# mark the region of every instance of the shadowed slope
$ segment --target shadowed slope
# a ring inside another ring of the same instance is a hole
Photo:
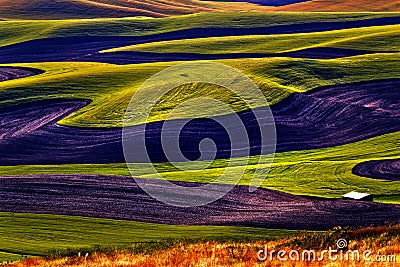
[[[323,59],[333,59],[368,54],[381,53],[379,52],[363,50],[347,49],[324,47],[317,47],[290,52],[280,53],[254,53],[210,54],[184,53],[164,53],[142,52],[118,52],[96,53],[79,58],[79,61],[84,62],[98,62],[123,65],[124,64],[139,64],[143,63],[166,62],[182,61],[201,60],[239,59],[246,58],[250,58],[254,59],[257,58],[280,57],[300,58]]]
[[[400,80],[389,80],[323,88],[318,89],[306,94],[294,94],[271,107],[275,120],[277,135],[277,152],[328,147],[354,142],[392,132],[400,131],[400,118],[398,114],[399,101],[397,97]],[[88,102],[82,101],[53,100],[39,102],[1,109],[2,118],[0,132],[0,147],[2,151],[0,165],[39,164],[96,163],[115,163],[124,162],[121,141],[123,131],[119,128],[110,129],[65,127],[54,124],[60,119],[83,107]],[[215,121],[208,119],[195,119],[185,125],[180,135],[182,154],[191,159],[195,159],[199,156],[198,143],[205,138],[212,138],[217,145],[217,158],[229,158],[231,143],[225,129]],[[146,125],[147,150],[153,162],[167,162],[161,144],[161,130],[164,122],[155,122]],[[261,139],[258,126],[251,111],[238,113],[246,127],[250,138],[251,154],[257,156],[260,152]],[[133,126],[132,133],[140,135],[144,129],[140,126]],[[224,115],[224,120],[235,122],[235,115]],[[246,156],[246,144],[239,144],[243,149],[237,151]],[[176,136],[177,132],[171,131],[163,134]]]
[[[281,229],[301,229],[324,230],[337,226],[369,226],[375,224],[384,224],[389,221],[396,221],[400,219],[400,206],[364,202],[320,199],[301,197],[275,191],[259,189],[253,193],[249,193],[248,187],[237,186],[220,200],[202,207],[186,208],[175,207],[156,201],[139,188],[131,177],[127,177],[84,175],[34,175],[36,176],[0,177],[0,211],[11,212],[24,212],[50,214],[89,216],[116,219],[126,219],[138,221],[186,225],[228,225],[261,227]],[[208,198],[207,190],[201,190],[198,195],[193,195],[192,198]],[[159,188],[158,182],[152,180],[147,180],[147,186]],[[227,186],[215,184],[212,190],[223,190]],[[186,183],[179,182],[183,186],[197,186],[202,184]],[[184,189],[181,194],[186,194]]]

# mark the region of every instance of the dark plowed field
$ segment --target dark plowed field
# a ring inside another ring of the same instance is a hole
[[[312,48],[290,52],[273,54],[247,53],[215,54],[176,53],[162,53],[140,52],[123,52],[101,53],[90,54],[79,58],[80,61],[91,62],[100,62],[123,65],[124,64],[137,64],[141,63],[164,62],[180,61],[201,60],[237,59],[244,58],[256,58],[279,57],[306,58],[319,59],[331,59],[352,56],[367,54],[372,54],[377,52],[372,51],[345,49],[324,47],[319,48]]]
[[[0,82],[10,80],[16,79],[23,78],[44,73],[44,71],[37,69],[30,68],[16,67],[0,67]]]
[[[192,225],[224,225],[247,226],[288,229],[301,229],[324,230],[338,225],[360,227],[400,220],[400,207],[395,205],[389,205],[367,202],[321,199],[296,196],[275,191],[258,189],[255,193],[249,193],[248,187],[236,186],[232,191],[216,202],[201,207],[189,208],[180,208],[167,205],[153,199],[140,189],[132,178],[88,175],[81,176],[75,175],[38,175],[34,176],[8,177],[0,177],[0,211],[9,212],[21,212],[86,216],[140,221],[158,223]],[[159,187],[155,180],[148,180],[148,186]],[[207,197],[207,190],[191,197]],[[222,190],[226,185],[215,185],[213,190]],[[187,194],[184,189],[181,194]],[[179,185],[186,186],[185,182]]]
[[[370,161],[361,163],[357,165],[353,169],[353,173],[360,176],[365,177],[372,178],[389,180],[394,181],[400,181],[400,159],[396,159],[392,160]]]
[[[388,80],[340,86],[321,88],[305,94],[295,94],[271,107],[274,116],[277,134],[277,152],[330,147],[358,141],[388,133],[400,131],[399,100],[398,96],[400,80]],[[56,122],[87,104],[87,101],[69,100],[53,100],[30,103],[0,110],[1,117],[0,124],[0,165],[39,164],[94,163],[113,163],[125,161],[122,150],[122,129],[80,128],[60,126]],[[210,119],[196,119],[187,123],[180,133],[180,145],[183,154],[190,159],[197,159],[200,155],[199,142],[205,138],[212,138],[217,146],[217,158],[229,158],[231,145],[227,132],[219,123]],[[147,150],[152,161],[157,162],[168,161],[163,152],[161,141],[161,130],[164,122],[146,124]],[[252,111],[238,113],[249,134],[251,154],[256,156],[261,150],[260,132]],[[224,116],[224,122],[232,124],[237,123],[233,114]],[[247,156],[247,144],[238,145],[243,148],[243,154],[239,148],[237,156]],[[140,126],[134,126],[131,133],[139,136],[144,128]],[[179,133],[172,130],[163,134],[175,136]]]

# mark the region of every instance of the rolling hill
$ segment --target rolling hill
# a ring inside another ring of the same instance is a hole
[[[164,17],[209,12],[219,12],[240,11],[244,12],[257,11],[278,11],[301,12],[333,11],[342,12],[356,11],[393,12],[400,11],[400,0],[389,1],[385,0],[357,0],[356,2],[349,0],[313,0],[309,1],[295,0],[245,0],[241,1],[237,0],[223,1],[179,0],[59,0],[55,1],[49,0],[0,0],[0,20],[9,19],[50,19],[107,18],[143,16],[148,17]]]
[[[273,8],[270,10],[281,11],[311,12],[319,12],[317,11],[326,12],[340,11],[347,12],[358,12],[362,11],[381,12],[396,12],[400,11],[400,0],[335,0],[310,0],[312,1],[301,2]]]
[[[266,7],[250,3],[229,3],[213,2],[194,0],[184,0],[180,1],[176,0],[109,0],[59,0],[55,1],[49,0],[35,0],[31,1],[27,0],[0,0],[0,18],[11,19],[52,19],[75,18],[92,18],[125,17],[142,16],[151,17],[161,17],[188,14],[204,12],[229,11],[250,11],[254,10],[265,11]]]
[[[0,0],[0,267],[14,266],[3,262],[20,260],[23,267],[44,266],[45,261],[34,256],[52,257],[65,251],[90,266],[92,254],[124,248],[146,252],[150,249],[165,249],[159,255],[172,254],[170,248],[175,242],[204,241],[211,253],[243,241],[254,258],[258,255],[250,243],[293,237],[291,245],[338,246],[337,237],[351,241],[347,249],[371,246],[378,254],[398,243],[400,236],[400,134],[400,11],[400,0],[19,0]],[[187,65],[177,73],[167,76],[155,74],[168,68],[195,61],[201,65]],[[210,63],[227,65],[248,78],[234,77],[231,72],[207,67]],[[341,198],[352,191],[369,194],[368,202]],[[231,251],[222,257],[230,262],[246,264]],[[175,86],[158,99],[154,98],[166,83]],[[260,90],[247,90],[241,83],[250,79]],[[170,195],[175,201],[163,203],[153,196]],[[192,70],[210,79],[208,84],[192,75]],[[137,261],[128,266],[165,266]],[[193,207],[213,199],[216,194],[223,198],[203,206]],[[174,187],[159,184],[160,179],[171,181]],[[208,259],[205,253],[195,259],[201,263]],[[155,77],[159,79],[153,86],[145,82]],[[301,262],[298,267],[321,266]],[[380,243],[364,243],[375,237]],[[99,266],[115,266],[104,260]],[[230,88],[244,88],[244,94]],[[262,129],[268,129],[270,136],[264,136]],[[74,258],[64,265],[73,266]],[[220,80],[228,82],[229,86],[222,86]],[[210,241],[226,242],[219,246]]]

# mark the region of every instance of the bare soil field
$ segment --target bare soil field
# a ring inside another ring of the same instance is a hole
[[[400,159],[393,160],[388,160],[374,161],[364,162],[357,165],[353,168],[353,173],[360,176],[364,177],[396,181],[400,180]]]
[[[141,221],[168,224],[191,225],[225,225],[263,227],[275,229],[290,229],[325,230],[338,226],[366,227],[372,225],[380,225],[390,222],[394,222],[400,220],[400,207],[395,205],[382,204],[371,202],[340,200],[334,200],[297,196],[270,190],[258,189],[253,193],[249,193],[248,187],[242,186],[237,186],[220,200],[205,206],[190,208],[182,208],[171,206],[153,199],[143,191],[139,187],[131,177],[91,175],[32,175],[28,176],[0,177],[0,211],[7,212],[22,212],[48,214],[73,215]],[[208,198],[208,190],[203,190],[197,195],[190,195],[194,198]],[[148,180],[148,186],[152,186],[156,189],[162,190],[156,180]],[[225,185],[214,184],[212,190],[224,190]],[[201,184],[178,182],[183,186],[200,186]],[[188,194],[182,189],[181,194]]]

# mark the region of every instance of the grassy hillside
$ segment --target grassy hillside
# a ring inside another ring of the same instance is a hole
[[[11,258],[15,260],[20,259],[22,255],[45,255],[54,249],[91,247],[96,245],[101,246],[106,244],[109,246],[127,246],[139,242],[157,242],[187,239],[197,240],[201,239],[216,240],[238,240],[242,239],[257,240],[264,239],[269,240],[294,234],[297,231],[277,230],[271,230],[258,228],[236,227],[185,226],[153,224],[129,221],[125,221],[67,216],[6,213],[0,213],[0,258],[0,262]]]
[[[44,38],[82,36],[143,36],[195,28],[252,28],[312,23],[320,27],[320,22],[345,22],[400,16],[400,0],[314,0],[278,7],[259,6],[253,3],[264,0],[235,1],[163,0],[0,0],[0,48],[6,52],[6,46]],[[138,51],[146,52],[218,54],[241,53],[279,53],[309,48],[330,47],[381,52],[375,54],[326,60],[297,59],[280,57],[274,58],[216,60],[238,69],[250,77],[260,88],[270,104],[275,104],[295,93],[305,92],[323,86],[393,78],[400,78],[400,24],[331,31],[296,34],[233,36],[179,40],[150,43],[113,49],[103,52]],[[0,212],[0,261],[19,260],[22,255],[43,256],[53,249],[72,249],[73,253],[99,245],[130,247],[133,243],[168,242],[185,239],[252,242],[233,250],[229,243],[203,243],[186,246],[177,246],[161,252],[151,259],[146,255],[113,255],[111,261],[121,256],[121,263],[127,258],[142,267],[162,265],[164,259],[171,261],[170,266],[187,266],[191,264],[182,260],[183,255],[189,255],[193,261],[213,262],[217,259],[241,266],[245,263],[253,265],[258,246],[265,244],[253,243],[254,239],[267,241],[292,236],[296,231],[241,227],[185,226],[71,216],[11,213]],[[246,172],[238,184],[250,185],[255,171],[265,179],[261,187],[298,195],[335,198],[354,190],[373,194],[375,202],[400,204],[400,182],[361,177],[352,173],[355,165],[373,160],[399,159],[400,132],[386,134],[350,144],[348,132],[326,121],[320,124],[343,133],[348,144],[334,147],[277,153],[274,162],[259,162],[260,156],[216,160],[205,169],[202,162],[186,162],[173,165],[169,163],[158,163],[154,165],[164,178],[173,181],[211,183],[228,169],[229,176],[223,182],[229,184],[234,182],[244,168]],[[0,82],[0,109],[31,101],[67,98],[92,100],[91,104],[58,122],[72,132],[78,127],[105,128],[121,127],[126,107],[139,86],[148,78],[160,71],[179,62],[121,65],[79,62],[47,62],[24,64],[5,64],[44,70],[40,75]],[[224,88],[201,84],[191,84],[176,89],[164,97],[149,119],[133,121],[134,125],[165,120],[177,105],[201,95],[226,102],[237,112],[258,107],[257,103],[249,107]],[[126,163],[114,164],[88,164],[0,166],[0,176],[39,174],[98,174],[116,176],[131,176]],[[385,241],[390,242],[383,248],[398,254],[399,227],[380,229],[375,235],[351,236],[364,247],[371,246],[375,249]],[[130,164],[140,178],[157,178],[148,164]],[[15,159],[17,149],[5,142],[14,138],[13,128],[0,138]],[[62,264],[90,266],[81,259],[67,258]],[[328,233],[328,236],[305,236],[319,244],[334,236]],[[218,115],[226,114],[216,107],[207,107],[203,113]],[[96,266],[110,260],[107,255],[100,255],[100,259],[90,258]],[[182,111],[174,114],[174,118],[191,118],[193,114]],[[58,262],[46,262],[31,260],[32,264],[57,266]],[[293,244],[309,247],[304,238],[300,237]],[[44,146],[46,157],[55,156],[48,147]],[[361,115],[355,120],[360,124],[369,120]],[[56,153],[63,153],[58,145],[51,145]],[[315,117],[303,116],[313,125]],[[380,103],[370,103],[372,108],[380,108]],[[69,138],[60,138],[61,142],[72,143]],[[297,25],[296,29],[307,29],[307,25]],[[29,155],[25,146],[20,155]],[[55,198],[47,198],[55,208]],[[16,192],[23,194],[19,182]],[[152,89],[147,89],[146,96],[153,94]],[[102,202],[93,202],[102,208]],[[35,196],[28,191],[30,200]],[[130,112],[142,110],[140,106]],[[371,243],[371,237],[379,241]]]
[[[0,18],[8,19],[0,22],[0,47],[41,38],[94,35],[99,36],[141,36],[192,28],[235,27],[239,28],[297,24],[301,23],[351,21],[373,18],[399,16],[400,13],[290,13],[286,12],[266,13],[213,13],[217,11],[267,9],[244,3],[235,4],[192,0],[143,0],[76,0],[49,1],[0,0]],[[400,25],[394,25],[323,32],[260,36],[224,37],[151,43],[116,49],[107,52],[127,51],[214,53],[274,53],[319,47],[331,47],[377,51],[382,53],[329,60],[274,58],[227,60],[216,61],[235,67],[250,77],[260,88],[270,104],[276,104],[294,93],[305,92],[323,86],[393,78],[400,78]],[[148,242],[183,239],[240,240],[266,240],[293,235],[294,231],[236,227],[223,227],[166,225],[68,216],[0,213],[0,260],[20,260],[21,254],[44,255],[51,249],[88,247],[97,245],[126,246],[136,242]],[[134,93],[144,81],[156,73],[179,62],[127,65],[75,62],[47,62],[26,64],[6,64],[45,70],[42,74],[0,83],[0,108],[33,101],[61,98],[90,99],[92,103],[57,123],[66,126],[89,127],[121,127],[125,110]],[[366,178],[353,174],[353,168],[362,162],[399,158],[400,131],[353,143],[328,148],[277,153],[268,176],[261,187],[293,194],[329,198],[340,198],[342,194],[354,190],[373,194],[377,202],[400,204],[400,182]],[[230,175],[223,183],[233,183],[242,169],[246,170],[239,184],[249,185],[257,168],[263,177],[270,166],[270,162],[258,162],[260,156],[216,160],[205,170],[202,163],[191,162],[179,163],[184,171],[169,163],[154,164],[156,168],[167,180],[211,183],[229,168]],[[200,95],[227,102],[236,112],[250,108],[224,88],[199,84],[192,84],[178,88],[163,98],[164,102],[155,109],[148,121],[138,120],[133,123],[138,124],[165,120],[171,110],[181,103]],[[0,166],[0,176],[32,174],[74,174],[131,175],[126,164],[88,164],[13,166]],[[273,9],[280,10],[336,10],[340,11],[361,10],[399,11],[399,1],[372,1],[362,0],[356,1],[311,1]],[[138,178],[157,178],[148,164],[129,164],[135,170]],[[172,253],[177,261],[183,250],[180,246],[164,253],[165,258]],[[204,111],[216,115],[224,114],[214,106]],[[66,17],[74,19],[65,20],[25,20],[15,21],[10,19],[60,19]],[[174,114],[176,118],[193,117],[182,111]],[[149,18],[194,13],[204,13],[157,19]],[[147,16],[143,17],[98,19],[98,17],[121,17],[125,16]],[[226,257],[226,245],[214,245],[215,250],[222,249]],[[199,245],[203,252],[212,249]],[[151,95],[154,91],[147,89],[146,94]],[[259,107],[255,103],[251,108]]]
[[[365,19],[400,16],[398,13],[289,13],[285,12],[265,13],[250,12],[248,13],[230,13],[213,13],[190,15],[161,19],[143,18],[89,19],[75,19],[46,21],[40,20],[4,21],[0,21],[0,46],[36,39],[51,37],[82,36],[137,36],[167,32],[184,29],[197,28],[209,28],[214,27],[221,28],[228,27],[249,28],[317,22],[328,22],[332,21],[339,22],[353,21]]]
[[[66,125],[97,127],[111,127],[122,126],[121,122],[126,106],[134,92],[143,81],[157,72],[174,63],[158,63],[121,66],[95,63],[43,63],[39,64],[21,64],[25,66],[45,69],[46,73],[36,76],[0,83],[0,106],[7,106],[32,100],[56,98],[79,98],[92,99],[93,103],[59,123]],[[400,153],[396,149],[399,137],[397,132],[352,144],[331,148],[307,151],[290,152],[277,154],[269,178],[263,185],[264,187],[301,195],[310,195],[326,197],[340,197],[343,193],[353,190],[373,193],[380,202],[400,203],[399,183],[358,177],[352,173],[352,168],[361,162],[372,160],[398,158]],[[259,85],[270,103],[275,103],[295,92],[303,92],[319,86],[388,78],[399,78],[399,53],[369,55],[333,60],[312,60],[281,58],[261,59],[226,60],[221,62],[238,68],[248,75]],[[61,173],[91,174],[130,175],[125,164],[106,165],[25,166],[0,168],[0,175]],[[208,182],[223,171],[227,163],[223,160],[218,160],[207,170],[199,170],[196,164],[190,166],[193,171],[179,172],[169,164],[159,164],[158,168],[167,179],[197,182]],[[209,90],[204,87],[186,87],[180,89],[188,93],[182,97],[176,97],[155,111],[149,121],[165,120],[165,112],[171,109],[179,103],[196,95],[211,93],[211,97],[223,100],[231,99],[231,95],[223,90]],[[247,166],[247,172],[241,183],[247,185],[256,165]],[[141,177],[151,178],[146,165],[133,166],[142,173]],[[238,111],[245,108],[238,102],[230,104]],[[241,166],[246,159],[234,159],[236,165]]]
[[[215,2],[210,2],[195,0],[185,0],[181,1],[173,0],[162,1],[150,0],[133,1],[123,0],[80,0],[76,1],[70,0],[60,0],[56,1],[46,0],[36,0],[32,1],[26,0],[18,0],[14,1],[8,0],[2,0],[0,8],[0,17],[8,19],[59,19],[82,18],[103,18],[144,16],[151,17],[160,17],[171,16],[204,12],[229,11],[240,11],[265,10],[267,8],[246,2],[238,3],[230,3],[230,4]]]
[[[107,50],[102,52],[140,51],[143,52],[168,53],[188,53],[211,54],[252,53],[281,53],[309,48],[324,47],[332,47],[376,51],[400,51],[400,25],[393,25],[389,26],[380,26],[341,30],[325,32],[294,34],[264,35],[266,36],[239,36],[217,37],[167,41],[142,44]]]
[[[275,8],[271,8],[271,10],[278,11],[310,11],[314,12],[318,11],[322,12],[327,11],[344,11],[349,12],[364,11],[385,12],[396,11],[400,11],[400,0],[389,0],[391,1],[383,0],[319,0],[311,0],[309,1],[302,2]]]
[[[34,100],[58,98],[81,98],[94,100],[91,104],[59,122],[64,125],[91,127],[121,127],[126,107],[138,87],[147,79],[159,71],[175,63],[159,63],[117,66],[108,64],[92,63],[39,63],[37,64],[19,64],[14,66],[23,66],[44,69],[46,73],[39,75],[17,80],[8,81],[0,83],[0,107]],[[380,73],[378,79],[399,78],[399,53],[391,54],[367,55],[343,59],[329,60],[314,60],[279,58],[230,60],[218,61],[237,68],[245,73],[259,86],[270,104],[276,103],[295,92],[304,92],[320,86],[372,80],[377,79],[376,73]],[[159,121],[164,120],[172,109],[180,103],[199,94],[204,94],[227,103],[236,111],[241,111],[250,108],[239,99],[235,101],[231,92],[221,88],[206,86],[186,86],[181,88],[185,94],[173,97],[172,100],[156,107],[147,122]],[[208,107],[207,114],[225,114],[215,108]],[[188,116],[185,112],[175,114],[175,118],[183,118]],[[165,95],[163,99],[174,96],[172,93]],[[135,121],[134,124],[146,123],[144,121]],[[258,107],[256,102],[253,107]],[[148,89],[149,94],[153,93]]]
[[[256,11],[279,11],[302,12],[318,11],[355,12],[396,12],[400,11],[399,0],[392,1],[380,0],[376,1],[366,0],[357,0],[357,2],[346,0],[326,0],[300,1],[300,3],[294,3],[297,1],[275,1],[256,0],[240,1],[234,0],[230,2],[224,1],[182,0],[184,1],[170,0],[161,1],[153,0],[77,0],[60,0],[56,1],[46,0],[2,0],[0,7],[0,19],[56,19],[89,18],[112,18],[142,16],[159,18],[160,17],[173,16],[197,13],[201,13],[239,11],[245,12]],[[278,7],[269,7],[266,5],[278,5]]]

